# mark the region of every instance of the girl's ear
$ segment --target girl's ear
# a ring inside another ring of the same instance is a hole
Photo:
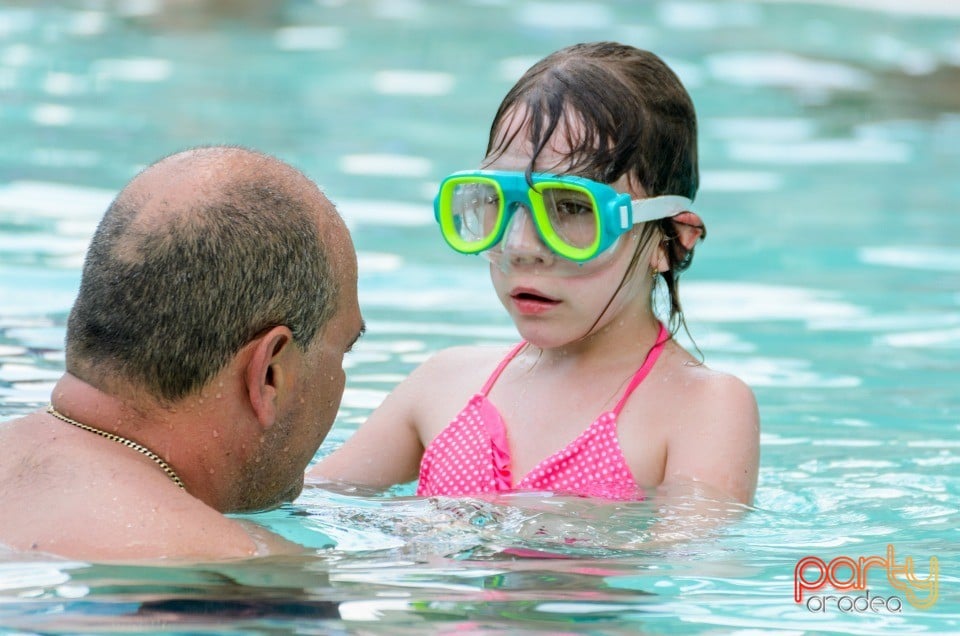
[[[693,249],[698,241],[702,239],[705,235],[705,227],[701,218],[694,212],[686,211],[672,217],[673,225],[677,235],[677,239],[688,252]]]
[[[666,244],[663,240],[658,241],[651,254],[649,265],[651,271],[664,272],[668,271],[670,268],[670,263],[667,255]]]
[[[686,211],[670,218],[674,232],[673,236],[657,245],[651,256],[650,267],[660,272],[664,272],[670,270],[670,260],[668,256],[668,248],[675,252],[680,248],[684,251],[679,254],[675,254],[675,258],[682,258],[684,254],[690,252],[705,235],[706,231],[701,218],[696,213]]]

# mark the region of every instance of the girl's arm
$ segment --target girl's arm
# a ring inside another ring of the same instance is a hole
[[[482,384],[484,376],[494,364],[499,351],[494,349],[493,356],[480,348],[456,347],[439,352],[416,369],[392,391],[359,429],[338,449],[309,470],[306,478],[316,480],[334,480],[377,488],[384,488],[418,478],[420,461],[425,447]]]
[[[384,488],[415,479],[418,475],[419,463],[424,449],[417,428],[417,401],[426,399],[422,391],[423,365],[398,385],[360,427],[342,446],[310,469],[307,473],[307,480],[335,480],[377,488]]]
[[[683,483],[692,480],[745,504],[751,504],[756,487],[759,462],[759,415],[755,398],[749,387],[736,377],[723,374],[713,374],[694,383],[693,392],[685,402],[684,413],[678,413],[677,421],[683,423],[669,439],[663,484]]]

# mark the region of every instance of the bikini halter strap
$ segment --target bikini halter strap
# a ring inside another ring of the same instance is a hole
[[[525,341],[521,341],[513,347],[509,353],[504,358],[495,369],[484,385],[481,390],[482,395],[486,396],[492,388],[504,369],[509,363],[527,343]]]
[[[656,341],[647,354],[645,359],[642,365],[634,375],[621,398],[614,408],[613,413],[618,416],[631,394],[649,373],[655,364],[666,343],[671,338],[671,334],[661,322]]]
[[[656,342],[648,353],[642,365],[634,375],[620,400],[612,411],[618,415],[629,397],[634,390],[648,374],[656,362],[666,343],[672,336],[661,322]],[[505,368],[516,356],[527,343],[522,341],[513,347],[497,366],[481,389],[481,394],[486,396],[492,388]]]

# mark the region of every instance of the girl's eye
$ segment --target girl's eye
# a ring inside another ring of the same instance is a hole
[[[592,214],[593,210],[591,205],[588,203],[576,200],[556,201],[556,208],[559,213],[566,215],[573,216],[587,214]]]

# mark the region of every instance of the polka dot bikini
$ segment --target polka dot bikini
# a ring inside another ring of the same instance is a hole
[[[427,447],[421,462],[417,496],[456,496],[519,490],[548,491],[616,499],[643,499],[643,493],[635,482],[625,459],[617,437],[617,419],[628,398],[653,367],[670,335],[662,324],[657,340],[614,408],[603,413],[569,445],[543,460],[517,482],[513,482],[510,453],[505,424],[497,408],[487,399],[487,395],[506,366],[517,354],[525,343],[518,344],[497,367],[480,392],[473,396],[464,408]]]

